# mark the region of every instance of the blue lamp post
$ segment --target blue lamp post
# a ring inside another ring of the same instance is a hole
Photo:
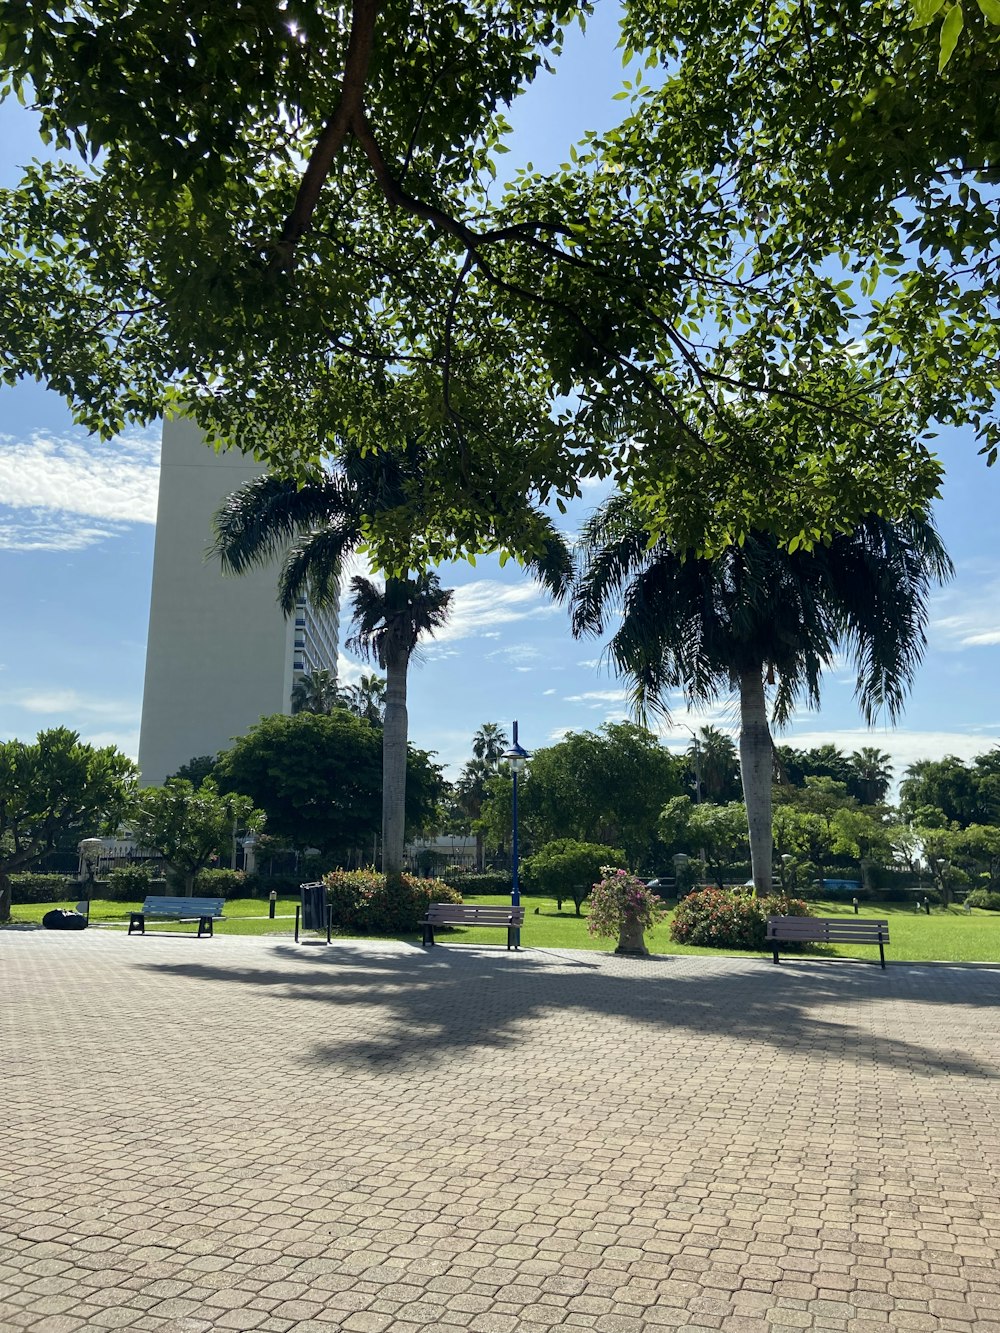
[[[518,777],[523,772],[530,755],[518,744],[518,724],[516,719],[513,724],[513,736],[512,745],[502,756],[508,763],[513,776],[512,830],[512,889],[511,898],[512,906],[519,906],[520,898],[518,872],[519,864],[518,837]]]

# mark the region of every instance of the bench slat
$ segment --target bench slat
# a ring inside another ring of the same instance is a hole
[[[225,900],[223,898],[166,896],[150,896],[145,899],[141,911],[148,915],[182,915],[200,916],[204,915],[221,916]]]
[[[423,920],[424,946],[434,945],[434,928],[441,926],[481,926],[507,929],[507,950],[519,948],[519,928],[523,925],[525,910],[522,906],[509,906],[438,903],[428,904],[427,913]]]
[[[798,942],[861,944],[872,944],[879,948],[881,967],[885,967],[884,947],[889,941],[888,921],[884,919],[855,918],[768,917],[765,941],[770,945],[775,964],[779,961],[779,944]]]

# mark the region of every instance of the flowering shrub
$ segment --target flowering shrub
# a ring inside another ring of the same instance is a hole
[[[808,906],[802,900],[779,895],[760,898],[750,894],[707,888],[682,900],[676,908],[670,929],[671,939],[678,943],[695,945],[760,950],[765,948],[766,922],[770,915],[805,916],[810,915]]]
[[[324,879],[332,912],[333,925],[342,930],[369,933],[399,933],[416,931],[431,902],[462,903],[461,894],[440,879],[425,879],[403,874],[387,885],[386,876],[372,869],[353,871],[332,871]]]
[[[660,899],[636,876],[621,869],[606,866],[601,868],[602,878],[593,885],[590,896],[588,926],[589,934],[600,937],[618,937],[627,918],[634,920],[643,932],[652,928],[664,915]]]

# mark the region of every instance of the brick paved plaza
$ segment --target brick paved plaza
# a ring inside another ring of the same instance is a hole
[[[252,1330],[369,1333],[464,1329],[477,1333],[579,1328],[618,1333],[684,1328],[769,1333],[804,1329],[1000,1333],[1000,972],[975,968],[792,962],[667,957],[643,963],[596,954],[437,947],[434,951],[361,941],[324,948],[262,939],[133,938],[94,929],[82,935],[0,931],[4,1145],[0,1153],[0,1329],[56,1333],[75,1329]]]

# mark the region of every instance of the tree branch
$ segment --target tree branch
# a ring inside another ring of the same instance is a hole
[[[321,191],[336,156],[351,130],[353,120],[361,113],[373,44],[375,23],[378,10],[378,0],[353,0],[352,21],[339,103],[323,129],[311,155],[301,181],[293,208],[285,223],[279,243],[279,254],[285,263],[289,263],[296,243],[308,228],[318,203]]]

